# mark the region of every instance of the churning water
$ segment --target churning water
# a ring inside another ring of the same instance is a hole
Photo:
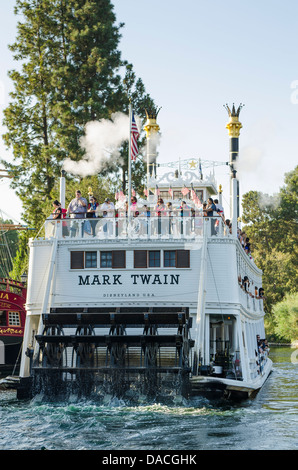
[[[104,402],[79,400],[74,397],[67,402],[46,402],[39,396],[30,401],[17,401],[15,391],[0,391],[0,450],[7,450],[124,450],[143,450],[147,451],[166,450],[292,450],[298,449],[298,386],[298,363],[292,348],[277,347],[271,348],[270,355],[275,368],[256,398],[239,402],[206,400],[200,397],[189,401],[177,398],[170,402],[145,402],[142,396],[132,403],[120,401],[106,395]]]

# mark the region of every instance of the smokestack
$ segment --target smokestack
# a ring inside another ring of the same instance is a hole
[[[239,188],[239,182],[236,176],[237,165],[238,161],[239,147],[239,141],[240,129],[242,128],[242,124],[239,120],[239,115],[241,110],[244,105],[242,104],[239,105],[238,109],[235,108],[234,103],[231,110],[228,105],[224,105],[229,115],[229,121],[226,126],[228,130],[229,135],[230,139],[229,160],[230,170],[231,186],[230,190],[231,196],[231,209],[232,213],[231,218],[235,218],[237,214],[236,222],[240,215]]]
[[[61,171],[60,184],[60,200],[61,206],[64,210],[65,208],[65,176],[66,172],[63,170]]]
[[[146,131],[147,143],[147,190],[149,190],[148,184],[149,182],[149,177],[154,176],[156,179],[156,169],[157,149],[158,133],[160,128],[156,121],[158,114],[160,110],[152,109],[154,110],[145,110],[146,114],[147,120],[144,126],[144,130]]]

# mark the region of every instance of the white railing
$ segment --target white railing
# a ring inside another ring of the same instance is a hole
[[[251,379],[255,379],[259,376],[260,376],[264,375],[265,371],[265,367],[269,357],[269,351],[264,350],[261,354],[260,352],[253,358],[251,358],[249,362],[250,366],[250,377]]]
[[[262,313],[263,311],[263,299],[259,297],[259,298],[253,295],[252,293],[245,291],[245,289],[240,287],[240,284],[239,287],[239,292],[240,300],[243,306],[249,310],[258,313]]]
[[[96,238],[103,239],[107,238],[126,239],[130,238],[135,239],[139,238],[150,239],[162,238],[167,239],[189,239],[202,238],[205,234],[208,238],[212,236],[221,237],[232,236],[220,217],[209,217],[195,216],[191,217],[177,216],[170,217],[166,216],[158,217],[153,217],[139,216],[137,217],[111,217],[88,219],[72,219],[68,218],[59,220],[46,220],[44,226],[45,231],[44,235],[46,239],[53,237],[62,238]]]

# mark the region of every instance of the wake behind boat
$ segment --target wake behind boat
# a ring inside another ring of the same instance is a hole
[[[156,111],[148,112],[145,128],[148,142],[146,199],[133,195],[131,206],[124,195],[118,193],[116,205],[107,210],[97,210],[97,217],[90,219],[72,214],[71,218],[47,220],[44,227],[44,236],[30,240],[26,325],[18,391],[19,398],[45,393],[57,396],[63,394],[103,395],[108,392],[121,397],[135,389],[154,396],[162,389],[165,393],[191,395],[210,393],[246,396],[252,396],[262,387],[271,370],[272,364],[265,341],[263,300],[262,295],[262,273],[242,244],[237,226],[239,214],[239,184],[236,171],[240,130],[239,111],[233,106],[229,113],[231,188],[232,211],[229,221],[223,213],[221,190],[217,188],[214,174],[203,177],[200,161],[192,160],[186,172],[179,168],[162,175],[157,175],[155,136],[159,129]],[[65,180],[62,174],[60,198],[61,204],[65,208]],[[131,186],[128,193],[129,202],[131,198]]]

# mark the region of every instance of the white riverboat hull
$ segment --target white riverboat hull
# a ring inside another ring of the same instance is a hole
[[[147,175],[148,199],[137,198],[139,206],[131,215],[131,206],[125,209],[125,199],[119,202],[117,213],[104,210],[95,219],[75,218],[45,221],[44,235],[29,241],[30,253],[28,279],[27,314],[20,374],[19,397],[46,392],[55,395],[68,392],[89,395],[94,392],[103,394],[106,388],[113,393],[122,396],[139,382],[142,391],[147,390],[152,396],[163,384],[170,393],[201,394],[209,390],[223,392],[226,396],[241,394],[251,396],[259,390],[270,373],[272,365],[265,347],[260,348],[256,338],[265,339],[263,299],[259,289],[262,285],[262,272],[244,250],[237,235],[239,196],[238,180],[233,166],[237,155],[238,142],[232,140],[230,157],[232,210],[229,225],[223,214],[221,191],[217,190],[214,174],[203,179],[202,174],[194,171],[177,171],[160,176]],[[233,106],[230,124],[239,130],[238,111]],[[172,209],[161,208],[157,198],[158,193],[168,200]],[[219,203],[218,209],[212,202],[211,195],[218,195]],[[202,203],[208,200],[211,206],[210,212],[206,213]],[[245,289],[241,279],[250,279],[250,290],[246,280]],[[154,196],[152,188],[159,188]]]
[[[255,380],[251,382],[208,376],[196,376],[190,378],[190,386],[191,392],[189,393],[193,396],[203,395],[208,396],[215,396],[229,398],[254,398],[256,395],[263,386],[272,371],[272,361],[268,358],[262,374]]]

